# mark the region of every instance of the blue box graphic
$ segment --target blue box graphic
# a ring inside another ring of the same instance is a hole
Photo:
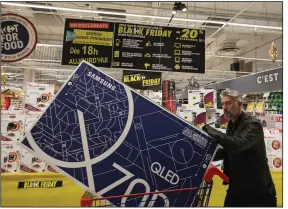
[[[77,68],[60,90],[54,100],[21,142],[21,146],[30,151],[58,171],[73,180],[84,189],[101,197],[129,194],[154,192],[163,190],[199,187],[205,172],[216,150],[217,143],[203,132],[144,97],[127,86],[115,80],[88,63],[83,61]],[[126,197],[110,200],[112,204],[126,206],[149,206],[190,207],[196,192],[194,191],[175,192],[146,195],[139,197]]]

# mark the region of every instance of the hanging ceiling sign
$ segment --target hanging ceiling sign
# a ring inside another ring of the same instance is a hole
[[[257,73],[252,74],[235,79],[228,80],[223,82],[216,83],[207,85],[206,87],[218,90],[219,89],[223,89],[227,88],[231,89],[236,90],[242,93],[257,92],[262,92],[279,90],[283,89],[283,68],[276,68],[278,69],[274,69]]]
[[[37,43],[37,33],[35,28],[31,22],[25,18],[21,16],[14,14],[2,14],[1,17],[1,61],[6,62],[15,62],[25,58],[31,54],[35,48]]]
[[[61,65],[78,65],[83,60],[88,62],[98,67],[116,68],[123,69],[135,69],[143,71],[163,71],[176,72],[199,73],[205,73],[205,30],[185,28],[177,28],[124,23],[118,23],[88,20],[66,19],[64,32],[62,58]]]
[[[133,88],[138,89],[142,89],[149,90],[147,89],[154,90],[161,90],[161,73],[159,72],[154,72],[134,71],[124,70],[123,73],[123,82]]]

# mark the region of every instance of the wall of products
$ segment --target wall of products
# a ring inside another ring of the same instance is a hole
[[[24,136],[25,131],[31,128],[45,109],[50,103],[54,95],[54,85],[42,84],[28,83],[26,95],[24,91],[20,89],[7,88],[6,90],[2,90],[1,113],[1,117],[2,121],[1,126],[1,169],[2,173],[14,173],[18,172],[22,173],[49,172],[56,172],[48,165],[29,152],[19,146],[17,142]]]
[[[17,145],[17,141],[22,138],[26,130],[30,129],[52,100],[54,95],[54,85],[29,83],[27,89],[26,94],[23,90],[8,87],[2,91],[1,108],[2,108],[1,115],[2,120],[1,127],[1,147],[2,151],[1,160],[1,166],[2,172],[12,173],[17,172],[55,172],[51,167]],[[186,121],[201,129],[204,124],[208,124],[222,132],[225,133],[227,128],[228,122],[224,116],[223,111],[219,105],[219,91],[211,89],[188,90],[188,104],[181,104],[177,103],[175,95],[175,83],[172,81],[162,81],[162,90],[137,90],[156,103],[173,112]],[[269,92],[253,94],[253,93],[246,95],[245,101],[245,110],[250,113],[256,115],[261,121],[264,128],[266,148],[270,169],[275,170],[282,170],[282,125],[283,95],[282,91]],[[221,161],[213,163],[221,168]],[[132,74],[127,73],[129,79],[134,78]]]

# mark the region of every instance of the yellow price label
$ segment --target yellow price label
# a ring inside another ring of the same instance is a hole
[[[75,34],[75,37],[73,41],[74,44],[89,44],[107,46],[112,46],[113,41],[113,32],[100,31],[90,30],[86,30],[76,29],[74,30]]]

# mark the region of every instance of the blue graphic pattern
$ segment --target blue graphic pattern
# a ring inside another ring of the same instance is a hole
[[[56,169],[74,180],[85,189],[104,197],[118,195],[139,193],[193,187],[199,187],[203,177],[217,146],[213,140],[202,132],[188,124],[122,84],[99,71],[92,65],[82,62],[66,84],[60,91],[55,99],[29,133],[25,133],[27,137],[22,141],[23,147],[28,149],[41,159],[45,161]],[[116,205],[129,206],[155,206],[190,207],[196,191],[183,191],[155,196],[151,195],[142,197],[115,199],[110,202]]]

